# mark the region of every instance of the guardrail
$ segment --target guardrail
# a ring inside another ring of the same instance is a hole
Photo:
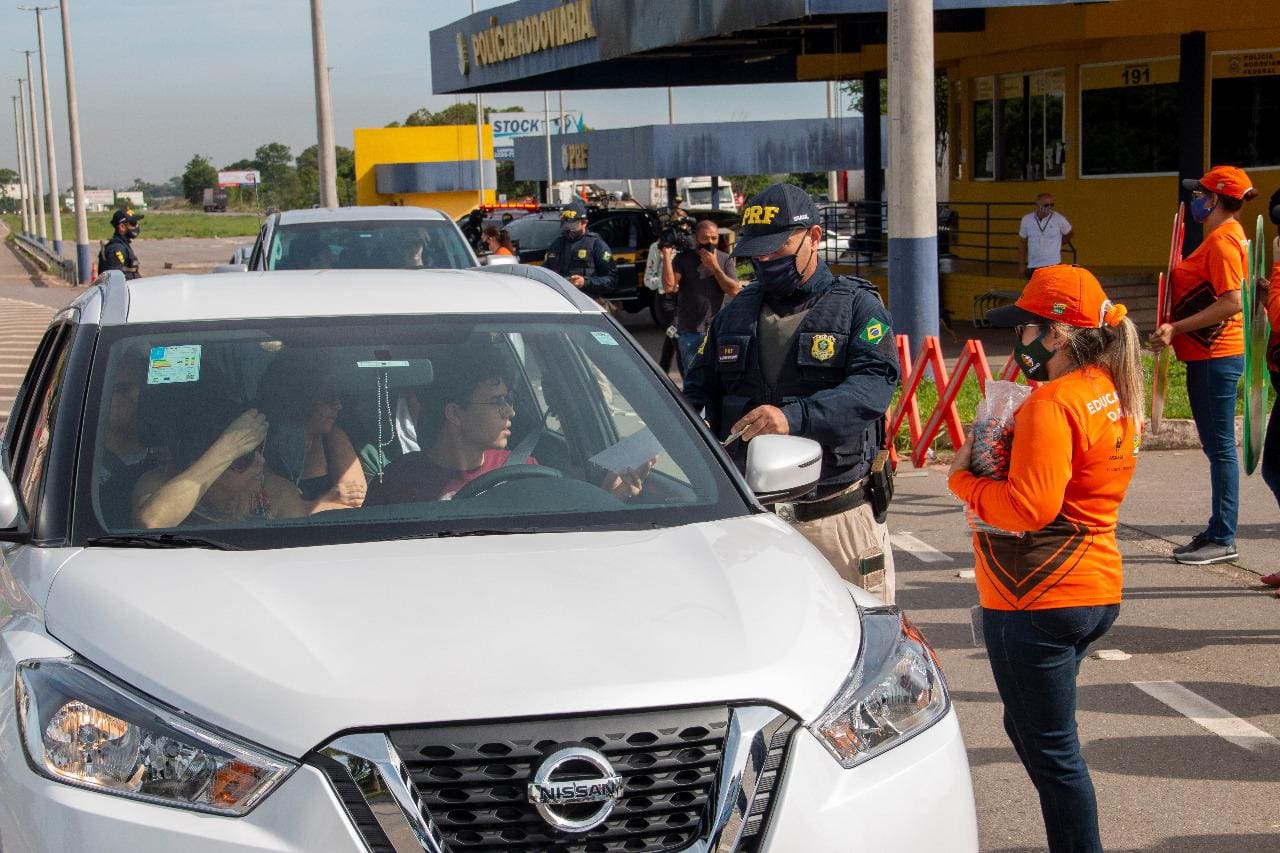
[[[23,251],[48,270],[73,286],[78,284],[77,270],[75,261],[53,252],[51,248],[25,235],[15,232],[13,236],[17,247]]]

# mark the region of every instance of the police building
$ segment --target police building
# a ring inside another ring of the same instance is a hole
[[[1229,163],[1246,169],[1261,197],[1243,211],[1249,228],[1280,180],[1280,21],[1274,0],[1111,0],[1105,3],[1044,0],[934,0],[934,61],[947,95],[939,98],[940,186],[941,309],[954,319],[969,319],[982,292],[1015,286],[1018,221],[1040,192],[1051,192],[1074,226],[1075,237],[1065,256],[1098,271],[1109,287],[1149,289],[1167,257],[1170,223],[1181,193],[1177,176],[1200,176],[1210,164]],[[681,130],[682,125],[623,129],[557,136],[556,146],[578,146],[571,158],[552,151],[550,172],[558,179],[634,178],[865,168],[865,196],[876,204],[882,197],[885,169],[894,169],[894,150],[884,150],[881,87],[888,70],[886,0],[574,0],[521,0],[463,18],[431,32],[432,82],[437,94],[839,80],[862,80],[865,97],[863,122],[828,128],[818,119],[790,145],[751,123],[723,133]],[[545,176],[548,163],[541,140],[528,140],[529,164],[521,168],[522,145],[516,143],[517,175]],[[1188,252],[1200,239],[1192,227],[1187,236]]]

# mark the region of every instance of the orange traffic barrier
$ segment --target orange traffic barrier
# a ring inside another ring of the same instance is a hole
[[[898,458],[892,443],[905,421],[909,430],[912,465],[918,468],[923,466],[930,446],[945,425],[952,447],[958,447],[965,441],[965,433],[956,405],[956,400],[967,376],[972,372],[977,380],[980,393],[985,394],[986,383],[994,378],[981,341],[971,339],[965,342],[954,371],[948,375],[939,338],[928,335],[913,361],[909,338],[899,334],[896,339],[903,389],[897,405],[888,415],[888,433],[890,437],[891,456],[895,464]],[[923,425],[917,394],[926,370],[931,373],[938,392],[938,402]],[[1011,354],[997,377],[1003,380],[1014,380],[1018,373],[1018,366]]]

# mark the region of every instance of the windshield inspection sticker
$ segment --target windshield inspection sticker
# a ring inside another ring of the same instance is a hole
[[[593,331],[592,334],[596,341],[603,345],[612,346],[619,346],[616,340],[609,332]]]
[[[147,379],[147,385],[193,382],[200,379],[201,345],[153,346],[150,351]]]

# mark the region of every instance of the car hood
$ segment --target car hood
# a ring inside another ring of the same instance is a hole
[[[808,720],[825,708],[855,662],[861,626],[847,587],[817,552],[777,516],[762,515],[660,530],[494,536],[386,542],[248,552],[87,548],[63,567],[53,583],[45,613],[49,631],[67,646],[123,681],[189,714],[289,755],[300,756],[343,730],[373,726],[559,714],[743,700],[771,701]]]

